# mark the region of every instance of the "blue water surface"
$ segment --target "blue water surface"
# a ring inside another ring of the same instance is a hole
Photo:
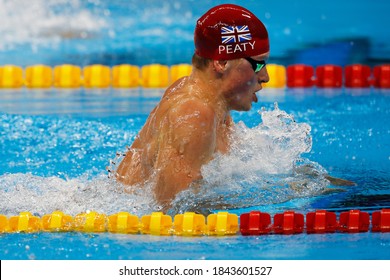
[[[115,153],[131,143],[153,106],[158,102],[161,90],[141,90],[117,91],[113,89],[92,91],[80,90],[73,91],[43,90],[32,91],[24,90],[2,92],[0,100],[1,116],[1,158],[8,159],[1,162],[0,184],[12,174],[20,180],[29,180],[30,176],[37,176],[45,182],[52,176],[69,180],[82,177],[87,181],[99,176],[107,176],[106,166]],[[272,108],[277,101],[280,108],[293,115],[297,122],[307,122],[312,128],[313,148],[305,157],[322,165],[330,174],[354,181],[358,185],[346,188],[344,192],[292,199],[287,202],[230,210],[238,215],[251,210],[260,210],[273,214],[293,210],[304,214],[317,209],[325,209],[338,213],[352,209],[371,212],[390,207],[390,132],[388,121],[390,113],[388,92],[371,89],[357,90],[340,89],[334,90],[308,89],[266,89],[261,93],[259,103],[249,112],[232,113],[235,122],[243,121],[248,127],[253,127],[262,122],[257,112],[261,107]],[[254,237],[235,236],[219,237],[199,237],[195,238],[113,234],[109,233],[95,234],[71,233],[0,234],[1,251],[0,259],[389,259],[390,236],[385,233],[331,234],[311,235],[307,234],[289,235],[270,235]]]
[[[83,66],[91,64],[117,65],[123,63],[142,65],[153,63],[172,64],[189,62],[194,51],[193,36],[196,20],[211,7],[227,2],[219,0],[208,1],[204,0],[170,1],[146,0],[141,3],[137,0],[90,1],[36,0],[9,1],[3,6],[0,34],[3,39],[0,43],[0,64],[14,64],[22,66],[41,64],[55,65],[69,63]],[[296,0],[252,1],[232,0],[228,2],[241,5],[249,9],[263,21],[269,32],[271,51],[270,62],[282,64],[305,63],[315,66],[323,64],[345,65],[355,63],[362,63],[374,65],[390,61],[390,46],[388,29],[384,28],[387,22],[390,3],[385,0],[378,0],[369,4],[364,0],[331,0],[315,3],[309,0]],[[20,9],[21,5],[27,9]]]
[[[113,184],[108,181],[106,168],[118,151],[125,151],[143,125],[149,113],[160,99],[163,90],[121,89],[30,90],[22,88],[12,90],[0,89],[0,214],[16,215],[21,211],[29,211],[38,216],[51,212],[51,206],[60,205],[63,212],[77,213],[95,207],[112,211],[133,210],[125,198],[104,193]],[[189,63],[194,50],[193,35],[196,20],[208,9],[225,1],[141,1],[125,0],[105,1],[21,0],[17,1],[1,1],[0,22],[0,65],[12,64],[24,67],[35,64],[57,65],[67,63],[83,66],[97,63],[111,66],[126,63],[140,66],[152,63],[172,64]],[[233,112],[233,120],[252,128],[262,123],[258,113],[262,106],[271,111],[276,101],[280,109],[292,115],[297,123],[305,123],[311,126],[312,148],[301,156],[306,159],[318,163],[331,175],[354,181],[357,185],[337,192],[299,197],[284,197],[274,202],[228,210],[238,215],[251,210],[260,210],[272,214],[293,210],[304,214],[317,209],[325,209],[338,213],[352,209],[371,212],[390,207],[390,94],[388,90],[368,89],[311,89],[264,89],[258,102],[250,112]],[[185,238],[103,233],[99,234],[71,233],[0,234],[0,259],[257,259],[390,259],[390,237],[388,233],[268,235],[255,237],[234,236]],[[371,66],[390,62],[390,41],[387,27],[390,1],[376,1],[368,4],[366,0],[344,1],[331,0],[315,3],[309,0],[279,1],[238,1],[229,1],[247,7],[261,19],[269,30],[271,53],[269,62],[281,64],[304,63],[311,65],[364,63]],[[151,213],[147,203],[139,212]]]

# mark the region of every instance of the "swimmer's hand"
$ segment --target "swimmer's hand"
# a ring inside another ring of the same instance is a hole
[[[324,176],[332,185],[337,186],[356,186],[357,184],[355,182],[339,178],[333,177],[327,174]]]
[[[358,185],[355,182],[344,179],[338,178],[331,176],[327,174],[322,175],[329,181],[331,185],[338,186],[354,186]],[[295,170],[298,174],[302,174],[311,176],[316,177],[321,175],[313,166],[309,164],[306,164],[295,168]]]

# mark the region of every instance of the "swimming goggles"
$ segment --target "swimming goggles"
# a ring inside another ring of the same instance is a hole
[[[261,69],[262,69],[266,66],[266,62],[264,60],[258,61],[253,59],[249,57],[245,57],[247,58],[243,58],[245,59],[250,63],[255,73],[257,73],[261,71]]]

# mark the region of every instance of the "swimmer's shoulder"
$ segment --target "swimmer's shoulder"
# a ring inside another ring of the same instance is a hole
[[[168,97],[174,95],[175,95],[179,92],[183,92],[187,91],[186,88],[188,84],[187,82],[188,78],[189,77],[183,77],[177,80],[167,88],[165,92],[163,97]]]
[[[164,108],[168,109],[168,113],[173,117],[178,117],[186,115],[196,115],[207,118],[214,117],[215,113],[213,107],[203,100],[195,95],[192,86],[188,84],[188,77],[183,77],[170,86],[165,93],[162,99],[162,104]]]
[[[215,121],[215,112],[211,106],[201,100],[194,98],[186,98],[176,103],[174,107],[172,107],[169,114],[169,118],[172,122],[176,122],[179,120],[185,119],[187,124],[191,123],[192,127],[205,126],[205,128],[213,125]]]

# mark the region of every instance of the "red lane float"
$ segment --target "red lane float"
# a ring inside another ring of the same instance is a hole
[[[375,66],[373,71],[374,75],[374,86],[378,88],[390,88],[390,64],[385,64],[387,65],[381,65]]]
[[[370,225],[370,221],[369,214],[365,212],[361,212],[360,210],[351,210],[347,212],[343,212],[340,214],[339,223],[339,230],[342,232],[354,233],[361,232],[367,232],[369,228]]]
[[[372,231],[375,232],[390,232],[390,209],[383,209],[380,211],[376,211],[372,213]]]
[[[342,87],[343,83],[343,70],[341,66],[331,65],[325,65],[321,66],[316,67],[316,83],[317,87],[324,88],[338,88]]]
[[[304,218],[303,214],[297,213],[293,211],[285,211],[284,213],[280,214],[275,214],[274,219],[274,224],[273,229],[274,233],[281,234],[293,234],[302,233],[304,229]]]
[[[259,211],[252,211],[249,213],[245,213],[240,216],[240,231],[242,235],[257,235],[266,234],[270,233],[272,229],[271,222],[271,218],[270,214],[261,212]]]
[[[365,88],[370,87],[370,83],[371,69],[369,66],[365,65],[357,64],[353,64],[355,65],[349,65],[345,67],[345,86],[349,88]]]
[[[313,212],[306,213],[306,221],[304,221],[304,215],[291,211],[287,211],[275,214],[273,219],[274,221],[271,229],[269,226],[271,222],[269,214],[257,211],[252,211],[249,213],[245,213],[240,216],[240,231],[242,235],[281,234],[296,234],[305,232],[309,234],[316,233],[332,233],[337,232],[352,233],[367,232],[370,228],[370,214],[359,210],[352,210],[340,213],[338,221],[336,213],[323,210],[317,210]],[[371,232],[390,232],[390,209],[384,209],[372,213]]]
[[[314,69],[312,66],[301,64],[294,64],[296,65],[291,65],[287,67],[287,86],[292,88],[299,87],[312,87],[314,84]]]
[[[338,227],[337,218],[335,213],[326,211],[327,210],[316,210],[315,212],[311,212],[306,214],[306,229],[307,233],[332,233],[336,231]]]

